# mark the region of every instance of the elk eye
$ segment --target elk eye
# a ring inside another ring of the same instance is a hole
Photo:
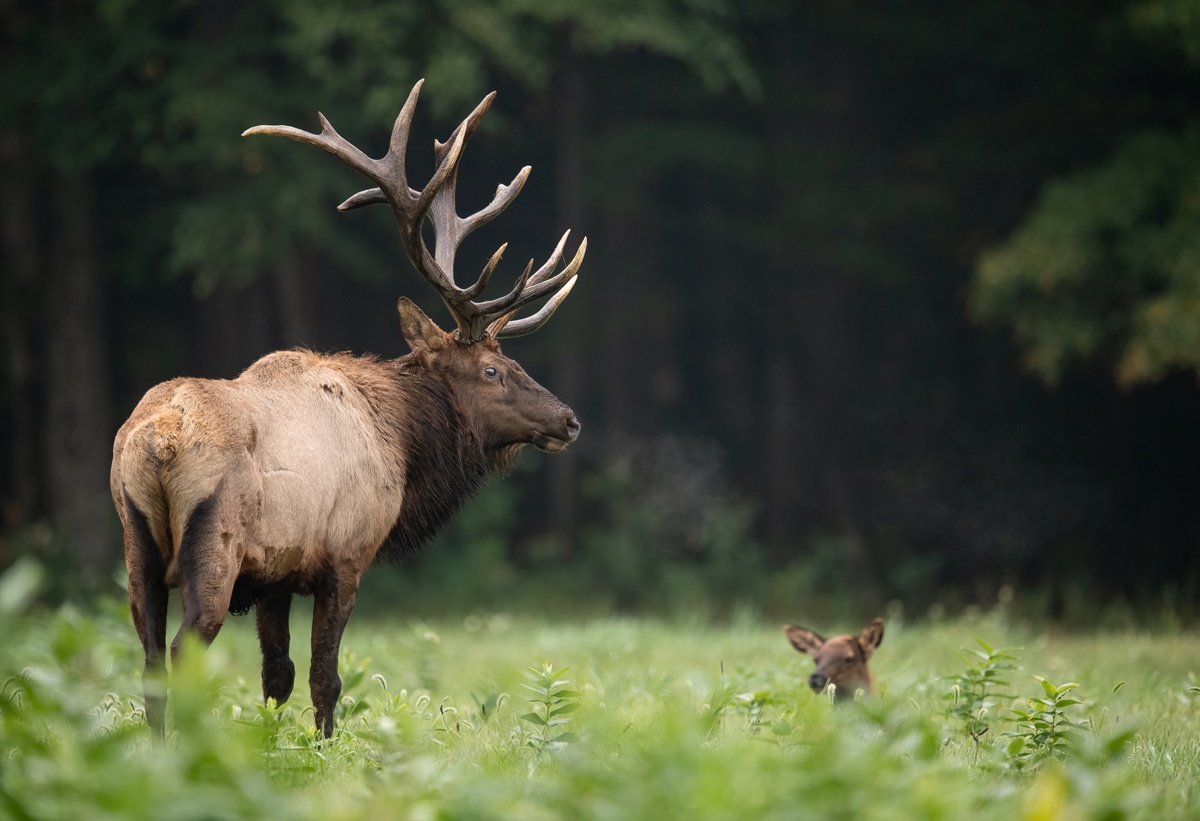
[[[845,662],[847,663],[851,663],[854,661],[854,657],[850,656],[845,658]]]
[[[490,366],[484,369],[484,373],[489,377],[496,377],[498,372],[496,368]]]

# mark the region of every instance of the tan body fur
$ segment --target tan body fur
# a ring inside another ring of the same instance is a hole
[[[266,580],[278,580],[293,572],[309,576],[321,563],[350,561],[364,569],[376,558],[361,546],[380,546],[400,510],[404,480],[404,457],[374,421],[383,413],[402,413],[407,409],[393,385],[379,376],[380,363],[346,356],[323,357],[305,350],[273,353],[255,363],[235,380],[176,379],[158,386],[146,395],[117,434],[111,480],[114,502],[122,509],[122,488],[146,515],[167,569],[168,585],[179,586],[178,549],[184,526],[195,507],[221,489],[218,517],[222,549],[207,557],[231,574],[249,573]]]

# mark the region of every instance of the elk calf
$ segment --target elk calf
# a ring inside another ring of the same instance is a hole
[[[872,682],[868,667],[868,661],[882,641],[884,633],[884,621],[877,617],[869,623],[858,636],[846,634],[827,639],[807,628],[789,624],[784,626],[784,631],[792,645],[800,652],[812,656],[817,668],[809,678],[809,686],[815,692],[820,693],[831,683],[836,686],[835,697],[839,700],[851,697],[858,688],[870,694]]]

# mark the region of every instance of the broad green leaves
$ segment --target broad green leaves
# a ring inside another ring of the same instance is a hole
[[[539,752],[554,749],[579,740],[575,733],[566,729],[572,722],[571,714],[579,708],[580,693],[570,688],[570,681],[561,677],[569,668],[554,669],[551,664],[544,664],[539,668],[527,667],[529,683],[520,685],[533,694],[528,698],[533,710],[521,716],[521,721],[535,726],[526,735],[525,745]]]

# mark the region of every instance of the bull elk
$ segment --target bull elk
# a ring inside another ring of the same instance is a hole
[[[386,156],[373,160],[340,136],[321,114],[319,134],[285,126],[256,126],[243,133],[281,136],[324,149],[375,183],[338,206],[341,212],[377,203],[391,205],[408,259],[440,296],[457,325],[453,333],[444,331],[406,297],[398,301],[400,327],[412,352],[395,360],[297,350],[268,353],[233,380],[177,378],[150,389],[116,435],[110,483],[122,527],[132,619],[145,651],[146,714],[151,727],[162,734],[166,693],[156,681],[166,674],[166,612],[170,588],[181,588],[184,616],[170,649],[174,663],[183,634],[193,631],[205,645],[214,639],[228,614],[254,611],[262,656],[262,696],[283,703],[292,692],[296,669],[289,656],[289,612],[293,594],[314,596],[310,681],[317,728],[329,738],[341,685],[336,665],[340,643],[364,571],[377,560],[408,555],[422,547],[492,474],[505,472],[526,444],[554,454],[575,440],[581,429],[574,412],[501,352],[499,339],[530,333],[542,326],[570,292],[586,251],[586,239],[561,271],[566,233],[542,267],[529,264],[506,296],[479,300],[506,246],[502,245],[470,287],[457,286],[453,259],[462,239],[503,211],[521,190],[531,169],[527,166],[478,213],[458,217],[455,202],[459,157],[495,97],[489,94],[435,151],[436,169],[425,188],[413,191],[406,180],[405,158],[411,123],[422,82],[416,83],[395,122]],[[514,318],[521,309],[546,296],[549,300],[530,316]],[[432,222],[434,251],[427,248],[421,229]]]
[[[807,628],[789,624],[784,626],[784,632],[795,649],[814,658],[816,668],[809,678],[809,686],[814,692],[821,693],[831,682],[835,687],[835,698],[841,700],[851,696],[859,689],[870,694],[872,683],[868,663],[875,650],[882,642],[884,631],[884,621],[877,617],[863,629],[860,635],[841,635],[828,639]]]

